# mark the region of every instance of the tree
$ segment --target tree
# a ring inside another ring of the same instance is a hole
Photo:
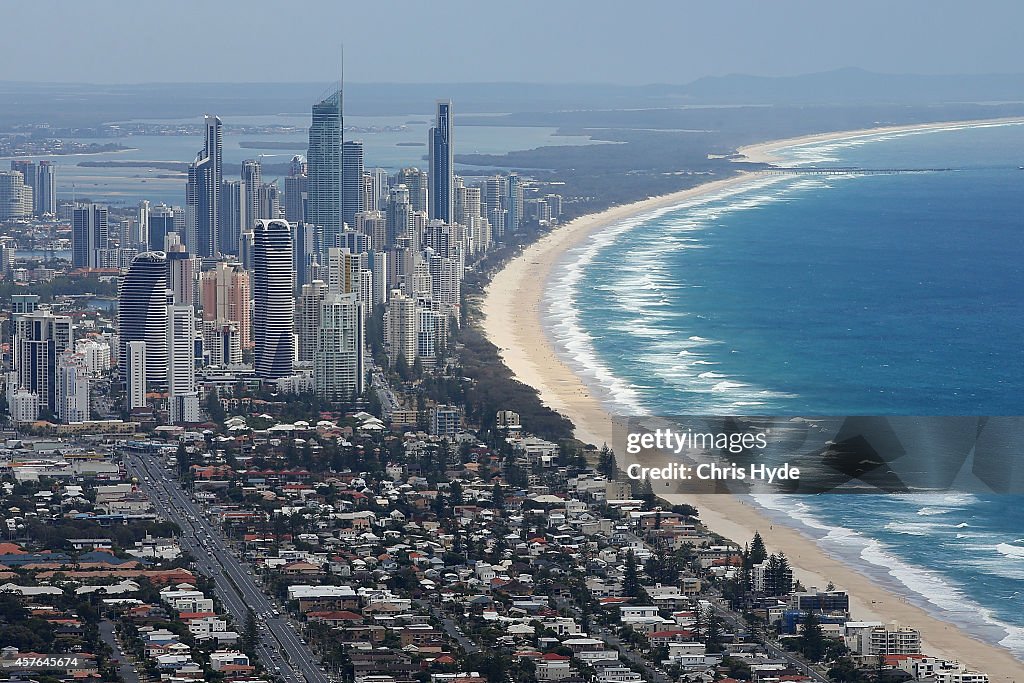
[[[220,402],[218,395],[216,391],[211,391],[207,396],[206,405],[205,407],[209,420],[217,424],[223,424],[225,420],[226,416],[225,412]]]
[[[815,662],[821,661],[826,649],[825,641],[820,622],[813,611],[808,611],[803,622],[800,637],[800,649],[804,656]]]
[[[258,640],[258,634],[257,623],[254,611],[251,607],[248,608],[242,636],[242,650],[251,657],[255,657],[255,653]]]
[[[505,496],[500,484],[496,482],[493,487],[492,492],[492,502],[494,507],[500,510],[505,508]]]
[[[452,507],[463,505],[464,499],[462,486],[459,481],[452,481],[449,488],[450,494],[450,503]]]
[[[793,575],[792,570],[784,553],[779,553],[779,563],[777,583],[778,592],[777,595],[787,595],[793,591]]]
[[[767,551],[764,542],[758,531],[757,533],[756,531],[750,546],[749,561],[751,566],[758,565],[765,561],[767,557]]]
[[[598,471],[609,479],[613,479],[617,476],[618,470],[614,451],[610,449],[605,442],[599,452],[598,463],[597,467]]]
[[[188,476],[190,465],[190,460],[189,453],[183,442],[180,442],[176,451],[175,457],[177,462],[178,474],[180,480],[184,480]]]
[[[625,566],[623,582],[623,593],[628,596],[637,597],[642,589],[639,581],[637,563],[634,552],[631,549],[627,551],[625,559]]]
[[[707,652],[712,653],[720,652],[724,650],[724,638],[718,618],[713,610],[709,609],[706,621],[705,643]]]

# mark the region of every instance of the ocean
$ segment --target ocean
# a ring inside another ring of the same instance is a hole
[[[784,165],[943,170],[893,174],[799,175],[759,176],[746,185],[625,220],[570,251],[551,281],[545,303],[546,326],[560,353],[615,414],[906,415],[1024,415],[1024,169],[1024,125],[977,125],[864,135],[791,147],[779,153]],[[908,600],[988,642],[1000,643],[1024,661],[1024,496],[984,496],[949,493],[923,496],[815,496],[756,499],[770,517],[798,528],[830,554],[843,559]]]

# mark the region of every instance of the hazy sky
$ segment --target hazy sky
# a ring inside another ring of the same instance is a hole
[[[790,1],[786,0],[657,0],[392,0],[278,1],[184,0],[153,2],[121,0],[21,0],[4,4],[0,80],[115,83],[156,82],[271,82],[328,81],[336,78],[339,44],[345,42],[347,80],[365,82],[466,82],[470,81],[684,83],[702,76],[727,74],[788,75],[852,66],[888,73],[963,73],[1024,72],[1024,50],[1020,50],[1020,31],[1024,21],[1024,2],[907,0]]]

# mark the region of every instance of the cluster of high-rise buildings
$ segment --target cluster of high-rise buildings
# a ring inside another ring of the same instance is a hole
[[[203,392],[258,382],[286,392],[314,392],[326,400],[346,401],[362,393],[367,369],[367,319],[378,315],[390,363],[434,366],[452,326],[460,322],[462,280],[468,266],[526,219],[523,182],[516,173],[490,177],[471,185],[454,173],[452,103],[438,101],[435,122],[429,131],[428,169],[403,168],[394,173],[364,168],[363,143],[344,139],[343,98],[339,89],[313,105],[307,156],[293,158],[279,194],[277,181],[264,182],[260,160],[244,160],[238,180],[223,177],[223,124],[217,116],[205,116],[203,147],[189,167],[184,208],[142,202],[137,215],[112,225],[106,206],[81,202],[72,209],[72,259],[74,268],[121,271],[116,336],[109,340],[128,412],[141,413],[164,410],[170,423],[198,422]],[[23,391],[21,419],[38,415],[44,408],[69,419],[88,414],[88,369],[80,350],[74,352],[71,320],[42,309],[14,317],[43,327],[17,327],[15,343],[50,345],[31,356],[46,367],[37,379],[18,374],[8,393]],[[561,197],[533,198],[551,208],[541,214],[551,221],[561,210]],[[62,409],[65,391],[74,395],[75,406]],[[18,358],[16,374],[31,361]]]
[[[45,160],[37,162],[21,159],[11,160],[11,171],[0,171],[0,221],[26,219],[48,215],[57,215],[56,193],[55,168],[51,162]]]

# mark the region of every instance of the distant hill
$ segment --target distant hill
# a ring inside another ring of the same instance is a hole
[[[1001,74],[964,76],[879,74],[854,68],[836,70],[790,77],[765,77],[742,75],[701,78],[681,88],[687,98],[704,103],[753,103],[876,104],[883,103],[906,104],[966,102],[1024,102],[1024,74]]]
[[[431,116],[436,98],[452,98],[458,116],[475,113],[560,112],[589,109],[602,110],[672,107],[687,105],[791,104],[933,104],[975,102],[1024,102],[1024,74],[933,76],[881,74],[851,68],[790,77],[768,77],[737,75],[703,78],[688,84],[656,84],[640,86],[601,84],[470,83],[402,84],[348,83],[345,88],[346,113],[350,115],[400,115]],[[235,115],[270,115],[280,113],[305,113],[332,86],[324,83],[161,84],[107,85],[30,83],[0,81],[0,132],[12,125],[48,122],[56,126],[89,126],[130,118],[195,118],[206,112],[228,117]]]

